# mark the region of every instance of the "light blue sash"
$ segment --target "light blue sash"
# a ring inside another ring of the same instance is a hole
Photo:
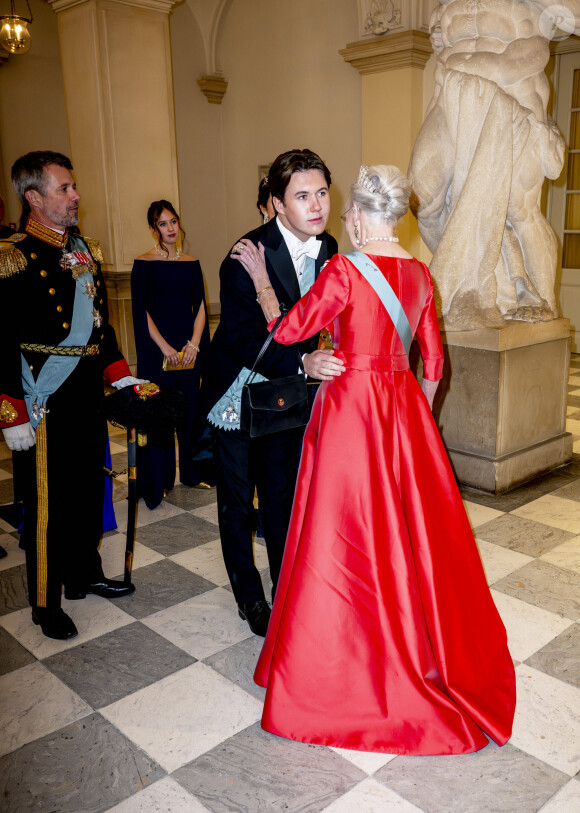
[[[402,306],[392,288],[378,267],[369,256],[359,251],[353,251],[345,255],[356,267],[380,298],[397,331],[408,357],[413,337],[413,335],[409,322]]]
[[[300,295],[303,296],[310,290],[315,280],[315,259],[306,255],[304,269],[299,281]]]
[[[42,368],[36,382],[28,365],[22,355],[22,376],[25,400],[31,424],[35,429],[42,418],[42,412],[33,414],[32,408],[35,404],[40,409],[44,409],[48,399],[62,384],[75,369],[80,360],[80,356],[49,356]],[[80,274],[77,278],[70,333],[58,346],[77,346],[86,345],[92,333],[94,325],[92,300],[87,294],[86,283],[92,283],[92,273],[88,271]],[[85,245],[79,242],[74,249],[86,251]]]

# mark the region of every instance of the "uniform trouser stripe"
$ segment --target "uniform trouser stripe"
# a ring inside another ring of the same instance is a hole
[[[36,555],[37,559],[36,586],[37,591],[36,606],[46,607],[47,597],[47,581],[48,577],[47,564],[47,541],[48,507],[47,452],[46,419],[42,419],[36,429],[36,467],[37,503]]]

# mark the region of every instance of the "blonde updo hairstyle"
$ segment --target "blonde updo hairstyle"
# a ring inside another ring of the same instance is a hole
[[[402,216],[408,211],[411,188],[410,182],[396,166],[388,165],[361,166],[358,180],[351,186],[351,201],[374,222],[395,225]]]

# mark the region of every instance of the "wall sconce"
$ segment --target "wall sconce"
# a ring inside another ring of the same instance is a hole
[[[11,54],[19,55],[27,53],[30,49],[31,45],[31,37],[27,27],[33,20],[32,14],[28,0],[25,1],[28,9],[29,18],[18,16],[15,12],[15,0],[10,0],[10,15],[6,15],[0,16],[0,47],[4,50]]]

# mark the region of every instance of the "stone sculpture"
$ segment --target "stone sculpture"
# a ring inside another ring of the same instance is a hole
[[[579,29],[580,0],[570,0],[557,6],[544,0],[442,0],[432,14],[430,29],[432,46],[437,54],[435,74],[436,89],[414,147],[409,172],[417,200],[416,212],[422,237],[434,255],[430,268],[439,294],[438,306],[447,330],[461,330],[503,326],[507,320],[547,321],[558,317],[554,289],[557,253],[556,236],[539,209],[543,178],[557,179],[563,167],[565,143],[547,112],[549,85],[544,69],[550,56],[549,43],[557,28],[570,32]]]

